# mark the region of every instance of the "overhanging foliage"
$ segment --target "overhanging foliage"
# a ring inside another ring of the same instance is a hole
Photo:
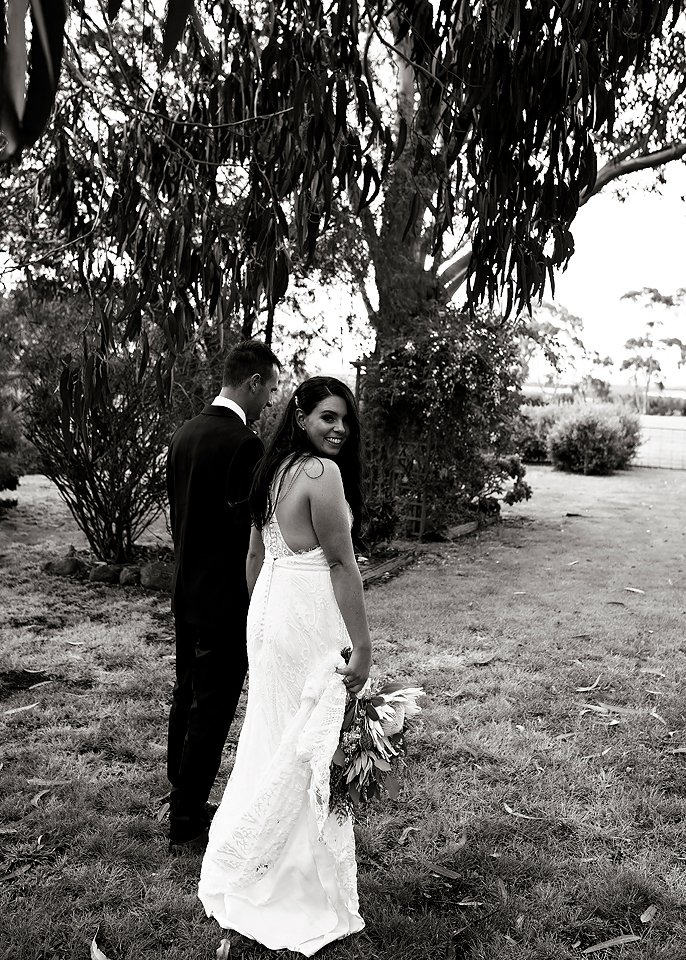
[[[200,312],[216,317],[219,327],[240,311],[244,335],[253,333],[260,309],[266,308],[265,338],[270,339],[274,306],[287,290],[292,249],[313,257],[339,191],[355,193],[359,213],[371,205],[391,164],[409,150],[415,190],[407,212],[406,233],[419,228],[415,220],[428,206],[435,219],[434,248],[453,225],[456,201],[466,180],[472,185],[460,201],[466,229],[473,239],[467,290],[472,305],[504,295],[506,313],[526,307],[574,252],[570,228],[581,199],[594,189],[597,166],[592,132],[611,129],[615,112],[614,91],[631,70],[639,73],[650,65],[652,43],[681,13],[683,2],[565,0],[556,4],[518,0],[467,3],[463,0],[375,2],[281,0],[255,5],[176,0],[168,5],[163,44],[155,38],[156,25],[137,4],[109,3],[114,25],[100,28],[81,3],[71,21],[79,25],[64,62],[66,102],[58,94],[53,154],[38,177],[37,202],[48,209],[78,254],[79,271],[93,298],[103,354],[108,354],[114,334],[145,344],[145,314],[163,327],[169,354],[157,371],[163,390],[171,390],[173,358],[182,349]],[[42,122],[34,110],[33,89],[48,103],[56,91],[62,45],[46,42],[39,22],[63,6],[34,0],[28,96],[22,101],[20,18],[10,18],[3,41],[2,108],[7,139],[5,157],[18,160]],[[372,42],[390,48],[411,69],[425,114],[390,117],[383,111],[368,55]],[[87,56],[110,45],[106,88],[118,94],[105,113],[102,89],[88,77]],[[127,274],[123,296],[111,279],[123,263]],[[172,57],[165,69],[154,78],[151,64]],[[101,365],[95,362],[92,396],[97,397]],[[83,104],[96,109],[97,136]]]

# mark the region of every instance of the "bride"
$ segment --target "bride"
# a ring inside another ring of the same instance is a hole
[[[329,813],[329,767],[339,740],[347,692],[360,692],[371,667],[371,648],[360,576],[353,551],[353,538],[360,530],[362,507],[359,421],[355,401],[347,386],[333,377],[314,377],[302,383],[291,398],[255,478],[249,502],[254,523],[247,562],[247,577],[251,600],[248,619],[249,694],[233,771],[211,826],[198,892],[208,916],[214,916],[221,926],[258,941],[270,949],[286,948],[311,956],[327,944],[364,928],[358,905],[354,834],[351,819]],[[353,648],[347,665],[340,652],[346,648]]]

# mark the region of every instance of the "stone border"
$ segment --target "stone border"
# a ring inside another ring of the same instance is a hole
[[[170,593],[173,574],[173,563],[165,561],[153,561],[142,565],[126,564],[89,563],[79,557],[72,548],[65,557],[43,563],[42,570],[51,575],[82,578],[94,583],[127,586],[139,586],[148,590]],[[403,546],[397,556],[361,567],[362,582],[365,589],[371,584],[388,578],[413,562],[423,551],[422,546],[405,548],[403,540]],[[482,522],[472,521],[449,528],[447,532],[449,541],[453,541],[498,522],[498,517],[489,517]]]
[[[139,586],[150,590],[170,592],[173,573],[173,564],[165,561],[153,561],[142,565],[128,564],[88,563],[71,551],[64,558],[44,563],[41,569],[45,572],[52,575],[85,579],[93,583],[128,586]]]

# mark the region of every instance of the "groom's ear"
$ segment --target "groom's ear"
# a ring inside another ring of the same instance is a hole
[[[254,373],[249,379],[249,387],[250,391],[254,393],[259,387],[262,379],[260,373]]]

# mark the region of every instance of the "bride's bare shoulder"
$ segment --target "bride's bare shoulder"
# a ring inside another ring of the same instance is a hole
[[[309,479],[314,481],[321,480],[325,482],[340,478],[340,471],[338,465],[333,461],[325,457],[319,457],[315,455],[311,455],[303,459],[302,466],[302,471]]]

